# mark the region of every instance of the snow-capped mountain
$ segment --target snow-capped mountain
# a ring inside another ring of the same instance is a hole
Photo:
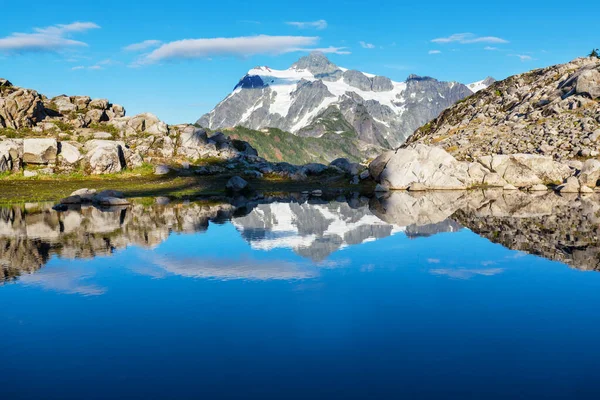
[[[484,79],[485,80],[475,82],[470,84],[466,85],[473,93],[475,93],[488,87],[496,81],[493,77],[488,77]]]
[[[299,203],[280,203],[258,204],[247,215],[232,218],[232,222],[244,239],[248,241],[253,249],[270,251],[274,249],[287,248],[302,256],[318,262],[325,260],[331,254],[347,247],[381,239],[402,232],[411,238],[432,235],[439,232],[451,232],[462,228],[453,221],[445,218],[434,223],[418,223],[420,219],[413,215],[405,215],[397,220],[411,223],[404,226],[384,220],[371,209],[368,202],[356,201],[351,204],[347,202]]]
[[[405,82],[395,82],[386,77],[369,74],[336,66],[323,53],[315,52],[303,57],[286,70],[277,70],[266,67],[257,67],[251,70],[241,79],[232,92],[211,111],[200,118],[197,123],[212,130],[240,126],[253,129],[278,128],[301,136],[320,137],[326,134],[350,134],[364,142],[385,147],[393,147],[399,145],[418,128],[438,115],[441,111],[472,93],[465,85],[455,82],[441,82],[429,77],[410,75]]]

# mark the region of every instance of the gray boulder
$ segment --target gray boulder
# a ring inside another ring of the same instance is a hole
[[[73,165],[79,162],[82,157],[80,152],[78,148],[71,144],[67,142],[60,142],[59,145],[60,150],[59,153],[59,159],[64,163],[69,165]]]
[[[600,161],[595,159],[589,159],[584,162],[580,173],[578,177],[580,183],[587,186],[592,187],[598,186],[597,183],[600,178]]]
[[[168,166],[164,165],[157,165],[154,170],[154,174],[157,175],[165,175],[169,173],[170,172],[170,168]]]
[[[24,139],[23,144],[23,162],[30,164],[44,164],[55,163],[58,151],[58,144],[56,139],[45,139]]]
[[[422,145],[416,145],[407,148],[399,149],[391,155],[388,153],[384,155],[384,159],[390,157],[382,171],[376,179],[381,185],[390,189],[405,190],[419,182],[417,186],[429,189],[450,190],[461,190],[482,183],[486,171],[480,166],[464,162],[459,162],[441,148]],[[377,166],[372,169],[377,171],[383,160],[374,160]]]
[[[86,159],[89,165],[92,174],[96,175],[114,173],[120,172],[125,166],[125,161],[121,144],[121,142],[102,140],[91,140],[86,143],[85,147],[87,150]]]

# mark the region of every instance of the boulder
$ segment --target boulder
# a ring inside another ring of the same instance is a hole
[[[390,150],[383,153],[373,160],[369,165],[368,169],[370,174],[372,178],[378,181],[381,173],[384,169],[390,159],[395,155],[395,151]]]
[[[60,200],[60,204],[67,205],[71,205],[82,204],[83,202],[82,198],[80,196],[76,195],[72,195],[70,196],[69,196]]]
[[[21,161],[23,153],[23,139],[8,139],[0,142],[0,172],[17,172],[21,167]]]
[[[583,185],[591,187],[597,186],[597,183],[600,178],[600,161],[595,159],[589,159],[584,162],[578,177],[579,182]]]
[[[479,157],[477,161],[485,167],[498,175],[507,182],[517,187],[526,187],[535,185],[561,182],[573,172],[567,165],[554,161],[549,157],[527,154],[514,154],[512,155],[491,155]]]
[[[77,197],[84,203],[91,203],[93,200],[96,194],[96,190],[94,189],[83,188],[75,191],[71,193],[69,197]]]
[[[577,78],[575,90],[577,94],[589,96],[590,98],[595,99],[600,98],[600,71],[597,67],[593,69],[588,69],[582,72]]]
[[[242,178],[238,176],[234,176],[227,182],[226,187],[227,190],[235,192],[239,192],[245,190],[248,186],[248,182],[246,181]]]
[[[58,152],[58,144],[56,139],[45,139],[24,139],[23,144],[23,162],[31,164],[46,164],[55,163]]]
[[[90,109],[85,115],[86,120],[90,121],[90,123],[99,123],[109,121],[109,118],[105,111],[100,109]]]
[[[179,145],[182,147],[194,149],[200,148],[205,146],[207,142],[207,134],[205,130],[200,128],[197,128],[191,125],[189,125],[183,129],[180,133],[180,141]]]
[[[76,111],[78,109],[77,105],[72,102],[70,97],[65,95],[61,95],[51,99],[51,102],[61,114],[72,112]]]
[[[578,193],[580,190],[580,185],[578,179],[574,177],[569,177],[564,184],[560,185],[555,188],[556,191],[560,193]]]
[[[6,95],[2,95],[0,99],[0,128],[5,127],[16,129],[27,127],[32,127],[37,123],[41,122],[47,115],[42,98],[38,93],[32,90],[22,89],[18,89]]]
[[[91,173],[95,175],[120,172],[125,166],[125,161],[121,142],[105,140],[92,140],[87,142],[85,146],[88,151],[86,158],[90,167]]]
[[[121,198],[106,196],[102,196],[104,197],[97,196],[94,200],[95,203],[99,205],[106,206],[125,206],[131,204],[128,200]]]
[[[79,162],[82,157],[80,152],[78,148],[71,144],[67,142],[59,142],[59,159],[64,163],[69,165],[73,165]]]
[[[168,166],[164,165],[157,165],[154,170],[154,174],[157,175],[165,175],[169,173],[170,172],[170,168]]]
[[[400,149],[390,155],[386,164],[378,178],[379,183],[390,189],[404,190],[418,182],[428,189],[453,190],[466,189],[476,183],[476,179],[469,175],[470,163],[460,162],[441,148],[418,144]],[[381,159],[377,158],[374,162],[381,165]],[[484,169],[473,168],[480,173]],[[378,170],[379,166],[369,169]],[[483,176],[479,182],[482,182]]]
[[[95,100],[91,100],[89,104],[89,108],[93,109],[104,110],[110,109],[109,108],[109,101],[106,99],[93,99]]]
[[[323,164],[317,163],[311,163],[304,165],[302,168],[303,173],[307,175],[319,175],[326,171],[327,170],[327,166]]]

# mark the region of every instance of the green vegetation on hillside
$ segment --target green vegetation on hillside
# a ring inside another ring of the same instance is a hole
[[[295,164],[302,164],[314,162],[328,163],[336,158],[343,157],[353,161],[361,161],[370,155],[360,149],[357,141],[350,133],[326,133],[319,138],[297,136],[279,129],[271,128],[259,131],[241,127],[237,127],[223,132],[233,139],[247,141],[255,148],[260,156],[272,162],[279,162],[283,161]]]
[[[600,50],[598,49],[593,49],[589,55],[587,56],[589,57],[594,58],[600,58]]]

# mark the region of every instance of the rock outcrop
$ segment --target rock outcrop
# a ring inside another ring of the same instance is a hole
[[[417,144],[384,153],[370,163],[369,170],[372,178],[384,188],[395,190],[461,190],[479,187],[511,187],[531,189],[537,185],[560,185],[568,178],[578,173],[576,169],[543,156],[525,154],[484,156],[479,158],[475,162],[459,161],[440,147],[436,147]],[[595,177],[595,171],[590,178],[585,173],[586,186]],[[591,186],[595,186],[595,180]]]
[[[249,157],[259,161],[257,152],[246,142],[231,139],[219,132],[209,136],[205,130],[189,124],[168,125],[152,114],[144,113],[132,117],[126,116],[124,108],[105,99],[92,99],[86,96],[68,96],[64,95],[48,98],[34,91],[13,86],[8,80],[0,79],[0,172],[20,172],[26,166],[45,166],[44,173],[53,173],[80,171],[95,174],[113,173],[138,167],[145,163],[179,165],[205,159],[219,159],[224,161]],[[38,171],[25,171],[25,175],[36,175]]]
[[[564,162],[569,160],[594,158],[600,155],[600,58],[580,58],[566,64],[557,65],[510,77],[505,80],[497,82],[449,108],[434,120],[420,128],[409,138],[407,145],[419,143],[440,146],[458,159],[474,161],[483,156],[498,154],[533,154],[542,155]]]

